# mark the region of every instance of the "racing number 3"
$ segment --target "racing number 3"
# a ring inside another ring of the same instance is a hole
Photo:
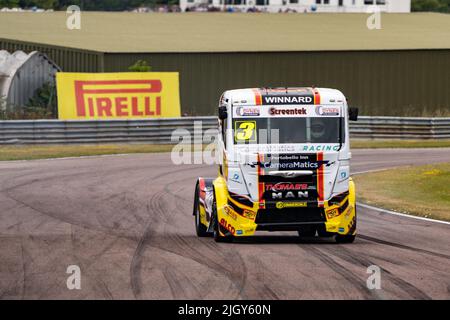
[[[255,142],[256,140],[256,121],[236,121],[235,124],[235,138],[236,142],[243,141]]]

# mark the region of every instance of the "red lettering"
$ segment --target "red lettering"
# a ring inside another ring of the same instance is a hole
[[[128,116],[128,113],[125,109],[128,107],[126,103],[127,99],[126,97],[116,97],[115,99],[116,115],[119,116]]]
[[[113,116],[112,111],[113,103],[112,98],[104,97],[96,98],[94,103],[94,98],[86,98],[87,95],[123,94],[144,93],[160,93],[162,90],[162,82],[159,80],[112,80],[80,81],[76,80],[74,83],[75,89],[76,107],[77,117],[86,117],[86,110],[85,101],[87,99],[90,116],[95,116],[95,105],[96,104],[98,116]],[[124,104],[122,99],[120,99],[115,101],[115,111],[117,111],[117,115],[127,116],[128,114],[124,109],[126,108],[126,104]],[[138,110],[138,101],[137,98],[132,99],[132,113],[136,116],[142,116],[143,112]],[[160,97],[156,97],[156,115],[161,115],[161,104]],[[155,112],[150,110],[150,100],[147,101],[148,105],[145,111],[149,113],[145,115],[154,115]],[[139,88],[121,88],[121,85],[139,85]],[[114,85],[114,88],[102,88],[107,85]]]
[[[137,97],[132,97],[132,115],[135,116],[142,116],[143,114],[143,112],[139,111],[138,106],[139,108],[138,99]]]
[[[112,102],[110,98],[105,98],[107,97],[103,98],[97,98],[96,100],[98,116],[102,117],[103,116],[112,116],[112,110],[111,112],[112,106]]]
[[[150,101],[150,97],[145,97],[145,115],[148,116],[153,116],[155,112],[151,111]]]
[[[89,112],[90,116],[95,116],[94,107],[94,105],[93,98],[88,98],[88,100]]]
[[[159,96],[157,97],[156,98],[156,115],[161,115],[161,97]]]

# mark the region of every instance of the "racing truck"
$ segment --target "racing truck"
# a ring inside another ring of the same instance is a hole
[[[220,99],[218,110],[218,132],[216,152],[218,156],[218,178],[199,177],[196,182],[193,214],[195,218],[196,233],[200,237],[213,236],[216,242],[228,242],[239,237],[253,236],[257,231],[296,231],[300,237],[328,237],[339,243],[352,243],[356,236],[357,217],[355,202],[355,186],[350,174],[350,160],[349,121],[357,121],[359,109],[348,107],[346,98],[340,90],[314,87],[296,87],[292,88],[259,88],[230,90],[223,93]]]

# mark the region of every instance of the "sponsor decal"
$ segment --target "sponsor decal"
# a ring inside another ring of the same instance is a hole
[[[256,131],[257,129],[256,125],[256,121],[235,121],[235,141],[238,142],[256,142],[257,140],[257,135]]]
[[[220,225],[226,229],[233,235],[237,232],[236,231],[234,227],[230,224],[223,218],[220,221]]]
[[[273,200],[282,199],[294,199],[298,198],[299,199],[304,198],[308,198],[309,194],[308,191],[298,191],[297,193],[291,192],[293,191],[289,191],[287,192],[273,192],[272,191],[271,196]]]
[[[240,175],[238,173],[234,173],[231,179],[229,179],[233,182],[240,184],[242,184],[242,182],[240,180]]]
[[[327,210],[326,212],[327,218],[328,220],[336,217],[340,215],[339,211],[336,207],[335,209]]]
[[[317,115],[324,116],[339,116],[340,114],[340,109],[339,107],[335,107],[318,106],[315,110]]]
[[[286,95],[265,95],[263,96],[262,97],[262,104],[267,105],[290,105],[301,104],[299,105],[313,104],[314,99],[313,95],[304,95],[306,96],[294,95],[290,96]]]
[[[242,235],[243,233],[243,231],[241,230],[237,230],[236,233],[238,235]]]
[[[333,164],[326,160],[322,160],[318,161],[315,156],[303,155],[280,155],[279,157],[274,155],[271,161],[268,161],[260,163],[260,166],[265,169],[271,169],[276,171],[283,170],[316,170],[320,168],[324,165],[329,166]],[[253,167],[258,165],[254,163],[249,165]]]
[[[345,230],[345,228],[341,227],[339,228],[339,232],[344,232]]]
[[[346,171],[342,171],[340,174],[340,178],[343,179],[345,179],[347,176],[347,172]]]
[[[305,202],[278,202],[276,203],[276,207],[277,209],[292,208],[298,208],[307,207],[307,203]]]
[[[328,145],[306,145],[304,146],[303,147],[303,151],[310,152],[315,152],[338,151],[339,149],[339,145],[332,145],[334,146]]]
[[[225,205],[224,208],[224,212],[233,219],[236,220],[237,220],[237,213],[234,212],[232,208],[228,205]]]
[[[353,211],[353,206],[351,205],[349,205],[345,214],[345,218],[348,219],[349,219],[350,216]]]
[[[269,115],[273,116],[274,115],[305,115],[307,114],[307,110],[304,108],[287,109],[275,108],[270,108],[269,111]]]
[[[253,220],[255,218],[256,214],[255,212],[245,209],[243,212],[243,216],[246,218]]]
[[[56,74],[58,99],[58,109],[59,119],[113,119],[176,117],[180,117],[179,85],[178,72],[168,72],[154,73],[150,72],[134,73],[66,73],[62,72]]]
[[[240,116],[259,116],[260,114],[260,109],[256,107],[237,107],[236,110],[236,114]]]
[[[293,191],[306,190],[308,189],[308,185],[304,183],[287,183],[282,182],[278,183],[265,183],[266,191]]]

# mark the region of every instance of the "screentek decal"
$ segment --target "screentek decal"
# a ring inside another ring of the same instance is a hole
[[[269,115],[305,115],[307,114],[307,110],[304,108],[286,109],[274,108],[270,108],[269,111]]]

